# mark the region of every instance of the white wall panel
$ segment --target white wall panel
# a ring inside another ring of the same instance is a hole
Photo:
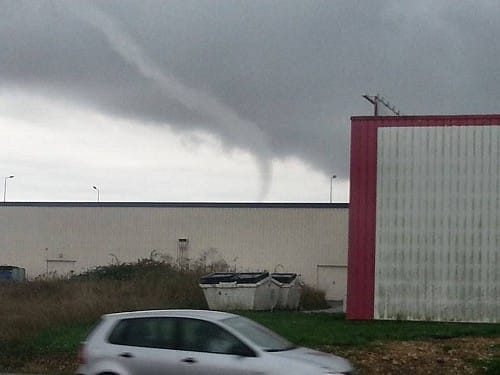
[[[317,285],[317,265],[347,266],[347,234],[348,208],[303,208],[221,207],[87,207],[75,205],[66,207],[0,206],[0,264],[11,264],[26,268],[30,277],[59,268],[65,273],[70,265],[77,272],[99,265],[111,264],[116,258],[121,262],[135,261],[139,258],[149,257],[153,251],[162,256],[177,257],[179,238],[189,238],[187,257],[195,260],[205,255],[210,262],[221,258],[237,270],[274,270],[300,273],[308,284]]]
[[[379,128],[378,133],[375,306],[375,318],[392,319],[445,320],[499,322],[500,318],[500,233],[500,166],[500,126],[452,126],[446,127],[419,127]]]

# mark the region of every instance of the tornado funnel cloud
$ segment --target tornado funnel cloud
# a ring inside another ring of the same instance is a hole
[[[206,130],[218,136],[224,142],[234,147],[248,150],[255,156],[260,178],[260,187],[258,195],[258,200],[264,200],[269,190],[272,180],[272,170],[271,155],[268,136],[255,123],[243,118],[231,108],[223,103],[218,98],[203,91],[186,85],[171,73],[164,69],[147,55],[136,41],[110,16],[102,10],[88,3],[73,3],[75,15],[95,29],[103,33],[110,47],[128,64],[134,67],[140,75],[158,85],[164,95],[189,110],[207,119]]]

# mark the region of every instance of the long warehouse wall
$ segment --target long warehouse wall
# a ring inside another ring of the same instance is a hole
[[[199,204],[149,204],[103,203],[99,204],[59,203],[0,203],[0,263],[26,268],[29,278],[48,273],[66,274],[72,271],[77,273],[96,266],[110,264],[117,261],[128,262],[150,257],[178,259],[187,258],[194,260],[205,259],[208,263],[222,261],[239,271],[256,270],[295,272],[300,274],[306,283],[326,290],[328,299],[342,300],[346,293],[347,238],[348,209],[346,204]]]

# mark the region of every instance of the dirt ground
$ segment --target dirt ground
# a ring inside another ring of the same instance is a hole
[[[358,349],[336,347],[323,348],[326,350],[347,357],[355,364],[361,374],[438,374],[442,375],[449,374],[486,374],[485,360],[500,359],[500,338],[457,338],[440,340],[396,342],[378,342],[371,346]]]

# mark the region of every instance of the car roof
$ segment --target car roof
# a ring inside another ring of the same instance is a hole
[[[192,318],[215,321],[237,316],[237,315],[229,313],[217,311],[205,310],[177,309],[171,309],[167,310],[152,310],[134,311],[114,313],[104,315],[105,318],[121,319],[126,318],[158,317],[175,317]]]

